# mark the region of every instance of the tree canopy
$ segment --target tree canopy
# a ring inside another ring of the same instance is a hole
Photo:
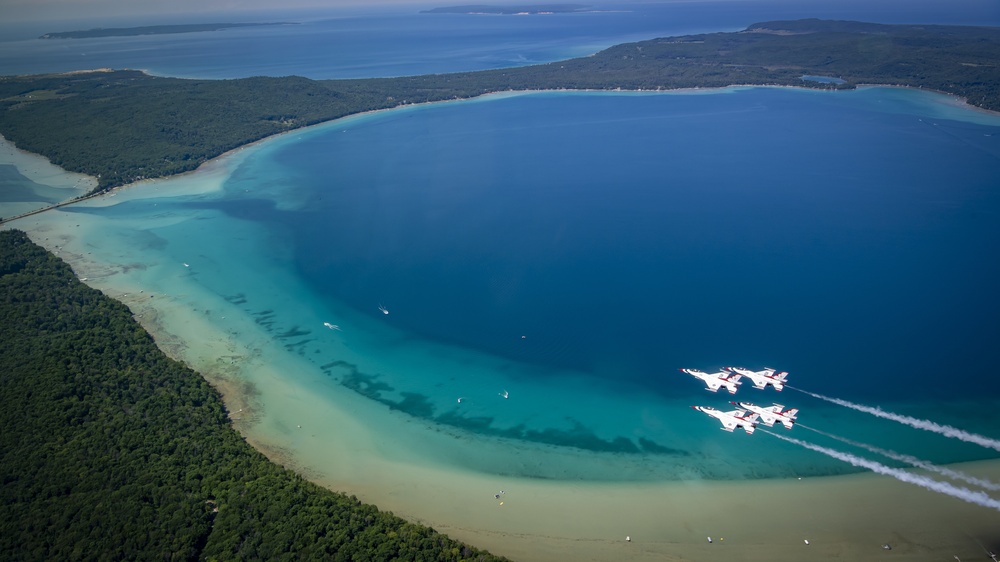
[[[28,240],[22,231],[0,231],[0,428],[0,560],[340,560],[487,561],[501,559],[339,493],[328,491],[267,460],[234,430],[219,394],[197,373],[165,356],[122,304],[79,282],[65,263]]]

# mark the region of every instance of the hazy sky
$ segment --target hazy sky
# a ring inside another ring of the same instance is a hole
[[[241,12],[265,10],[288,10],[318,8],[328,8],[405,4],[422,7],[470,4],[520,4],[569,3],[610,5],[622,0],[0,0],[0,22],[8,23],[18,21],[48,21],[81,19],[100,22],[105,20],[114,25],[115,20],[140,18],[144,16],[161,15],[160,23],[176,23],[182,20],[196,19],[199,14],[217,14],[223,12]],[[947,13],[950,7],[959,5],[981,9],[995,17],[1000,9],[1000,0],[842,0],[846,4],[865,2],[903,13],[915,7],[937,6]],[[802,7],[811,4],[835,4],[838,0],[787,0],[790,4]],[[666,2],[711,2],[716,0],[652,0]],[[752,4],[755,0],[736,0]],[[156,23],[144,21],[140,24]]]
[[[418,5],[434,4],[433,0],[0,0],[0,20],[9,21],[15,20],[22,21],[65,20],[77,18],[124,17],[159,14],[172,15],[185,15],[216,12],[309,8],[329,8],[379,4],[398,4],[402,3]],[[455,2],[446,0],[443,5],[470,3],[511,3],[505,0],[483,2],[462,0]]]

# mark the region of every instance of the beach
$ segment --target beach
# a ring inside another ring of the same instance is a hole
[[[747,84],[671,91],[514,91],[366,113],[283,133],[235,149],[185,174],[140,182],[0,225],[21,230],[70,265],[81,281],[126,304],[164,353],[198,371],[221,395],[235,430],[271,460],[316,483],[516,561],[732,560],[789,562],[807,560],[981,561],[1000,551],[1000,393],[991,379],[1000,305],[998,295],[1000,116],[930,90],[874,85],[841,92]],[[997,25],[1000,12],[978,0],[898,9],[878,3],[756,1],[628,3],[590,13],[492,17],[417,13],[413,6],[332,6],[303,12],[282,4],[267,18],[297,25],[81,40],[38,40],[64,23],[9,21],[0,59],[7,75],[85,71],[98,68],[139,69],[153,76],[209,80],[292,75],[318,80],[420,76],[554,64],[634,41],[743,30],[754,22],[800,18],[916,25]],[[0,217],[7,219],[84,196],[98,179],[67,172],[0,139]],[[728,433],[692,405],[730,409],[730,399],[801,409],[797,425]],[[737,394],[713,393],[679,367],[719,371],[725,364],[790,371],[785,391],[754,389],[747,378]],[[87,29],[129,16],[94,12]],[[268,13],[226,9],[225,18],[259,18]]]
[[[297,471],[316,482],[514,560],[801,560],[805,559],[902,560],[980,559],[1000,545],[1000,512],[877,474],[729,481],[703,479],[626,482],[523,478],[461,468],[426,451],[448,451],[471,437],[459,428],[437,427],[344,390],[312,362],[268,333],[260,320],[239,306],[241,296],[209,291],[195,280],[214,265],[209,247],[180,260],[169,260],[166,253],[127,251],[138,240],[155,249],[161,244],[138,231],[127,240],[108,235],[100,215],[57,209],[3,225],[27,231],[33,240],[68,262],[84,282],[127,304],[164,351],[201,373],[222,393],[237,429],[272,460]],[[124,187],[80,205],[96,207],[181,193],[190,198],[214,192],[252,147],[217,160],[191,174]],[[521,456],[525,464],[542,455],[566,466],[608,458],[612,470],[622,459],[571,448],[524,442],[497,448]],[[9,163],[36,182],[54,187],[78,184],[80,178],[41,166],[37,156],[11,151],[8,144],[0,150]],[[277,247],[270,259],[280,256],[282,241],[264,240],[250,227],[228,233],[245,247]],[[983,461],[951,467],[978,477],[1000,482],[1000,461]],[[279,307],[292,311],[304,305],[295,299],[297,279],[277,278],[265,282],[282,288]],[[184,228],[191,217],[168,213],[140,218],[142,224]],[[347,335],[333,345],[345,360],[361,363]],[[246,272],[268,265],[247,255]],[[317,329],[322,336],[341,337],[335,330]],[[469,454],[481,454],[489,447],[471,446]],[[753,438],[774,439],[764,433]]]

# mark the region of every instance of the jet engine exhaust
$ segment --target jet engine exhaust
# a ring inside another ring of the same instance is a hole
[[[765,429],[760,429],[765,433],[786,441],[829,456],[860,468],[865,468],[876,473],[893,477],[900,481],[916,485],[928,490],[948,495],[967,502],[1000,511],[1000,501],[992,498],[984,492],[971,490],[924,476],[893,468],[864,458],[778,434]]]
[[[799,423],[798,427],[805,429],[852,446],[862,448],[870,452],[898,461],[906,463],[914,467],[937,473],[954,480],[962,481],[991,491],[1000,491],[1000,485],[989,480],[980,478],[952,469],[940,466],[919,458],[870,445],[834,435]]]
[[[898,422],[908,426],[940,434],[949,437],[972,443],[988,448],[1000,451],[1000,440],[994,439],[962,430],[951,426],[939,424],[929,420],[924,420],[883,410],[878,407],[871,407],[836,398],[832,398],[789,386],[788,387],[813,397],[878,417]]]

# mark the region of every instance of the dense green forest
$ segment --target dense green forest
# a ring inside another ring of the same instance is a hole
[[[245,442],[232,427],[219,394],[196,373],[165,356],[124,305],[79,282],[65,263],[29,241],[22,231],[0,232],[0,420],[0,559],[5,560],[417,560],[430,561],[495,560],[499,558],[457,542],[429,528],[410,523],[345,495],[328,491],[271,462]]]
[[[357,113],[407,104],[472,97],[496,91],[546,89],[654,90],[746,84],[799,86],[818,88],[853,88],[860,84],[907,85],[955,94],[982,108],[1000,111],[1000,28],[886,25],[836,21],[803,20],[755,24],[743,32],[672,37],[619,45],[591,56],[546,64],[486,71],[393,78],[316,81],[298,77],[195,80],[154,77],[133,70],[8,77],[0,77],[0,133],[24,150],[40,154],[65,169],[99,177],[98,192],[141,179],[181,173],[234,148],[277,133]],[[844,84],[827,84],[802,80],[803,74],[839,77]]]
[[[0,435],[0,560],[180,559],[493,560],[497,558],[340,494],[327,491],[268,461],[234,431],[218,394],[197,374],[164,356],[125,306],[80,283],[66,265],[16,232],[0,232]],[[473,97],[495,91],[545,89],[666,89],[754,84],[850,89],[860,84],[895,84],[953,93],[980,107],[1000,111],[1000,28],[900,26],[804,20],[755,24],[743,32],[672,37],[615,46],[590,57],[510,69],[397,78],[316,81],[298,77],[195,80],[155,77],[134,71],[106,71],[0,78],[0,133],[23,149],[41,154],[63,168],[99,177],[98,192],[144,178],[183,173],[224,152],[271,135],[360,112],[414,103]],[[803,74],[839,77],[843,85],[802,81]]]

